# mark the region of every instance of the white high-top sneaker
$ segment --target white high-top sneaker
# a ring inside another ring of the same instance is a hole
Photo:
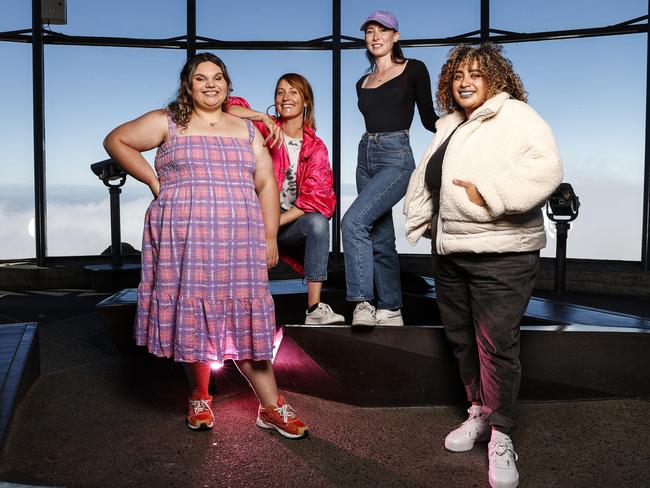
[[[492,488],[515,488],[518,486],[519,476],[515,463],[518,458],[511,439],[506,434],[493,430],[491,439],[488,445],[489,468],[488,475],[488,479],[489,483]]]
[[[469,416],[467,420],[456,429],[449,433],[445,439],[445,448],[453,452],[465,452],[471,450],[476,442],[485,442],[490,439],[491,427],[479,417],[480,409],[480,405],[471,405],[468,410]]]

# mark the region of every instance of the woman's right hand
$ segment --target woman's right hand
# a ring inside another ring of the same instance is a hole
[[[262,117],[262,121],[269,132],[269,134],[263,143],[269,148],[280,147],[284,142],[284,134],[281,128],[275,122],[273,118],[268,115],[264,114]]]
[[[279,255],[277,243],[277,239],[266,239],[266,255],[267,269],[271,269],[277,265],[279,260]]]

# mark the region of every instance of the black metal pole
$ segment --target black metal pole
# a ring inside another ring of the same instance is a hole
[[[34,166],[35,226],[36,266],[45,266],[47,256],[46,233],[47,214],[46,209],[46,185],[45,152],[44,100],[44,53],[41,8],[41,0],[32,0],[32,51],[33,105],[33,144]]]
[[[646,100],[645,149],[643,199],[642,247],[641,259],[642,269],[645,272],[650,271],[650,174],[650,29],[646,34],[647,49],[646,68]],[[650,0],[648,2],[648,10],[650,14]]]
[[[557,235],[556,246],[555,269],[555,276],[554,291],[558,294],[563,294],[566,290],[566,256],[568,232],[570,225],[568,222],[555,222]]]
[[[332,253],[334,262],[338,263],[341,259],[341,233],[340,229],[341,213],[341,121],[341,0],[332,0],[333,9],[332,46],[332,158],[332,162],[334,181],[334,188],[337,202],[333,220],[332,221]]]
[[[192,57],[196,54],[196,0],[187,0],[187,57],[188,59]]]
[[[112,186],[109,188],[110,198],[110,208],[111,230],[111,249],[112,265],[114,269],[120,268],[122,267],[121,244],[121,228],[120,205],[120,200],[121,188],[116,186]]]
[[[481,15],[480,35],[481,43],[489,41],[490,34],[489,33],[490,26],[489,17],[490,10],[489,6],[490,4],[489,0],[481,0],[481,8],[480,17]]]

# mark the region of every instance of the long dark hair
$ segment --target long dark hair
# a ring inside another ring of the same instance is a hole
[[[227,83],[229,94],[232,90],[232,84],[225,65],[221,59],[215,55],[210,53],[200,53],[187,60],[180,73],[180,82],[176,98],[168,105],[173,120],[179,127],[186,128],[190,120],[193,109],[193,100],[191,94],[192,79],[198,65],[203,62],[211,62],[220,68]],[[222,110],[226,110],[228,100],[227,96],[222,105]]]
[[[395,41],[392,48],[391,53],[391,59],[394,63],[398,64],[402,64],[406,62],[406,59],[403,53],[401,46],[399,45],[399,41]],[[370,64],[370,65],[367,71],[369,73],[373,71],[375,67],[376,62],[374,56],[369,52],[371,51],[366,50],[366,56]],[[389,29],[395,32],[397,32],[393,29]]]

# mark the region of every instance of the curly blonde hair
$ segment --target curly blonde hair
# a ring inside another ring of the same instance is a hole
[[[511,61],[502,55],[503,47],[494,43],[484,43],[477,47],[465,44],[460,44],[449,51],[447,60],[441,70],[438,80],[438,86],[436,94],[436,104],[440,112],[449,114],[460,109],[453,96],[452,86],[454,75],[460,65],[477,61],[487,86],[489,98],[501,92],[507,92],[513,98],[527,103],[527,94],[520,78],[514,71]]]
[[[168,106],[173,121],[181,128],[187,128],[194,107],[191,92],[192,80],[198,65],[203,62],[211,62],[218,66],[222,71],[223,75],[228,87],[228,93],[232,92],[232,84],[225,65],[221,59],[213,54],[209,53],[200,53],[187,60],[180,73],[180,83],[176,97]],[[228,96],[222,104],[222,110],[226,110],[228,102]]]

